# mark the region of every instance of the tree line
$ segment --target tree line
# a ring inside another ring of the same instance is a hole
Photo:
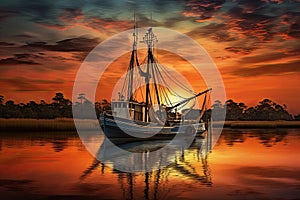
[[[209,109],[205,115],[206,118],[210,117],[212,111],[215,111],[214,115],[215,119],[213,120],[218,120],[218,116],[221,116],[225,109],[226,111],[226,121],[260,121],[267,120],[265,121],[284,120],[300,120],[300,114],[294,116],[287,111],[287,107],[285,104],[281,105],[269,99],[265,99],[261,101],[255,106],[248,107],[242,102],[235,102],[230,99],[223,104],[218,100],[214,102],[211,109]]]
[[[15,102],[11,100],[8,100],[5,102],[4,96],[0,95],[0,118],[25,118],[44,119],[67,118],[73,118],[72,109],[72,104],[74,107],[74,111],[83,112],[82,118],[94,118],[94,116],[90,116],[84,115],[84,110],[88,108],[95,107],[96,113],[97,116],[105,110],[110,110],[110,103],[106,100],[102,100],[102,102],[96,102],[95,104],[91,103],[88,99],[86,99],[84,94],[79,94],[78,98],[79,102],[72,103],[71,100],[65,98],[63,93],[58,93],[54,94],[56,95],[52,98],[52,103],[47,103],[42,99],[38,104],[34,101],[30,101],[27,103],[23,103],[15,104]]]
[[[0,95],[0,118],[28,118],[43,119],[66,118],[72,118],[72,104],[73,106],[73,111],[82,113],[82,118],[95,118],[95,116],[90,116],[90,112],[85,115],[84,109],[94,108],[96,112],[96,116],[99,116],[101,112],[111,110],[111,105],[109,101],[103,100],[100,102],[95,102],[94,104],[87,99],[84,94],[79,94],[78,98],[78,102],[73,103],[64,97],[63,93],[57,92],[50,103],[46,103],[43,99],[38,104],[34,101],[30,101],[27,103],[23,103],[15,104],[15,102],[11,100],[5,101],[4,96]],[[204,116],[204,119],[210,118],[212,111],[214,112],[214,120],[218,120],[218,118],[226,109],[226,120],[230,120],[234,121],[241,120],[247,120],[251,121],[258,120],[300,120],[300,114],[293,116],[287,111],[286,105],[280,105],[269,99],[265,99],[259,102],[257,106],[249,107],[241,102],[237,103],[230,99],[223,104],[221,101],[215,101],[211,108],[207,110]]]

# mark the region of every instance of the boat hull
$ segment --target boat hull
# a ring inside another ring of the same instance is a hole
[[[156,127],[155,125],[149,126],[151,124],[137,121],[132,121],[127,119],[119,118],[114,118],[113,116],[105,114],[100,115],[100,123],[106,137],[111,138],[119,139],[123,138],[124,139],[128,139],[136,141],[149,140],[168,139],[172,139],[178,134],[185,134],[191,136],[191,135],[196,136],[202,136],[205,131],[205,129],[202,123],[194,124],[188,124],[179,126],[164,126],[164,127],[157,125]],[[156,132],[155,136],[152,132]]]

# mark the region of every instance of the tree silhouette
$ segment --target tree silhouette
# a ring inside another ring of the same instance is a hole
[[[53,96],[52,100],[54,101],[54,103],[58,104],[62,104],[64,101],[65,100],[64,97],[63,93],[59,93],[61,92],[57,93],[56,94],[54,98]]]
[[[281,120],[279,119],[286,120],[292,120],[292,116],[280,105],[274,102],[269,99],[264,99],[263,101],[259,102],[259,103],[255,108],[256,110],[256,114],[255,119],[258,120]]]
[[[69,99],[65,99],[63,93],[59,93],[61,92],[57,93],[56,93],[55,97],[52,98],[53,102],[53,104],[52,104],[56,111],[60,111],[57,113],[56,112],[56,117],[64,117],[71,118],[72,116],[72,103]]]
[[[9,100],[6,102],[5,103],[3,115],[3,117],[7,118],[18,117],[16,118],[20,117],[19,113],[19,109],[17,105],[16,106],[13,100]]]
[[[218,120],[223,119],[218,116],[225,112],[221,109],[226,109],[226,120],[232,121],[243,120],[293,120],[293,116],[287,112],[287,107],[285,104],[282,106],[276,103],[269,99],[265,99],[260,102],[257,106],[248,108],[243,102],[238,103],[233,101],[234,100],[230,99],[225,102],[224,108],[220,100],[216,100],[212,106],[212,109],[207,111],[204,116],[204,119],[209,119],[212,113],[214,114],[213,119]]]
[[[255,120],[256,116],[255,117],[256,113],[256,109],[253,107],[249,107],[249,108],[245,110],[243,116],[243,120],[248,120],[250,121]]]
[[[216,109],[223,108],[222,102],[219,100],[215,100],[214,104],[212,106],[213,109]]]
[[[3,105],[4,101],[4,96],[0,95],[0,118],[5,116],[2,115],[4,115],[5,109]]]
[[[81,93],[79,94],[77,99],[79,99],[81,104],[83,104],[83,102],[86,98],[85,99],[85,94],[83,93]]]
[[[0,95],[0,105],[2,105],[4,101],[4,96]]]
[[[40,100],[40,105],[44,105],[42,106],[46,105],[46,104],[45,100]]]
[[[212,118],[215,122],[216,121],[224,120],[224,116],[225,118],[224,113],[225,109],[221,101],[220,100],[216,100],[212,106],[212,110],[211,115],[212,113]]]
[[[8,100],[5,104],[5,106],[10,107],[14,106],[15,105],[13,100]]]
[[[243,114],[247,106],[243,103],[237,103],[230,99],[225,102],[226,112],[226,119],[229,120],[239,120],[243,119]]]

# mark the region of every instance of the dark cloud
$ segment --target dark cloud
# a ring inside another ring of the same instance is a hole
[[[233,27],[239,27],[245,36],[248,37],[254,36],[262,41],[268,41],[273,39],[277,35],[284,35],[286,34],[291,37],[299,38],[300,12],[295,8],[300,6],[300,2],[292,1],[275,2],[275,1],[257,1],[238,1],[238,5],[226,13],[233,21],[229,21]],[[236,23],[231,23],[234,21]]]
[[[99,44],[100,41],[99,38],[94,38],[76,37],[78,38],[73,38],[62,40],[55,43],[57,44],[52,45],[45,42],[33,42],[23,46],[23,48],[26,48],[38,50],[52,51],[67,52],[88,52],[92,50],[95,46]]]
[[[23,53],[21,54],[16,54],[15,53],[13,57],[5,58],[0,60],[0,66],[4,66],[1,69],[2,72],[11,70],[12,68],[10,67],[15,66],[26,65],[26,68],[22,68],[25,69],[30,70],[38,72],[47,72],[55,70],[60,71],[64,71],[69,70],[74,68],[65,62],[70,60],[72,61],[76,60],[72,58],[67,58],[60,56],[46,55],[48,54],[42,53]]]
[[[45,73],[51,71],[63,71],[73,69],[78,66],[73,62],[83,61],[87,55],[94,47],[98,45],[100,41],[99,38],[90,38],[82,36],[82,37],[71,38],[59,41],[54,44],[50,44],[46,42],[41,41],[37,42],[32,42],[25,45],[20,46],[5,42],[0,42],[0,46],[2,47],[2,54],[5,55],[6,50],[11,53],[12,52],[25,52],[23,53],[18,53],[11,56],[6,56],[0,59],[0,66],[4,66],[1,69],[2,72],[11,70],[11,66],[15,66],[26,65],[26,69],[29,69],[38,72],[43,72]],[[57,54],[49,52],[66,52],[71,53],[66,55],[57,53]],[[71,63],[67,62],[71,61]]]
[[[273,52],[271,53],[260,54],[258,55],[252,56],[248,56],[241,58],[239,62],[244,64],[255,63],[261,63],[276,60],[288,57],[290,56],[286,53],[280,52]]]
[[[95,46],[99,44],[99,40],[98,38],[94,38],[90,39],[91,38],[77,37],[79,38],[74,38],[62,40],[63,41],[58,41],[56,45],[48,45],[50,50],[53,51],[74,52],[88,52],[92,50]]]
[[[298,24],[300,23],[300,12],[285,12],[281,17],[281,21],[282,23],[287,25]]]
[[[107,18],[93,17],[89,17],[84,20],[83,24],[86,26],[101,32],[108,33],[112,33],[116,31],[117,30],[125,30],[133,27],[133,22],[130,20],[117,20],[113,18]]]
[[[18,59],[30,59],[30,58],[34,59],[41,58],[40,56],[32,54],[25,53],[21,53],[19,54],[14,54],[14,56]]]
[[[280,36],[287,35],[293,38],[299,38],[300,32],[300,17],[299,19],[300,12],[294,10],[294,8],[300,6],[300,2],[289,1],[285,1],[278,4],[280,2],[257,0],[250,1],[246,0],[231,1],[233,2],[225,1],[198,1],[200,2],[188,1],[186,4],[186,8],[183,14],[187,17],[193,17],[200,22],[206,21],[215,26],[215,29],[210,29],[210,27],[204,26],[200,26],[192,31],[204,37],[207,32],[209,37],[216,41],[230,41],[253,38],[257,40],[258,43],[267,42],[273,40],[275,36]],[[215,16],[213,20],[206,20],[211,18]],[[217,27],[219,23],[221,26]],[[209,31],[202,29],[208,29]]]
[[[57,12],[56,5],[50,1],[44,0],[46,1],[26,1],[26,3],[22,3],[16,4],[12,6],[7,6],[6,9],[9,9],[14,12],[17,12],[19,15],[24,16],[31,18],[32,21],[37,22],[42,22],[55,21],[57,14]]]
[[[299,21],[296,23],[291,24],[288,31],[288,35],[292,37],[300,39],[300,25]]]
[[[26,48],[39,49],[43,49],[47,50],[47,42],[44,42],[40,41],[38,42],[31,42],[23,46],[22,47],[22,48]]]
[[[297,61],[286,62],[288,63],[282,63],[270,64],[260,65],[256,67],[252,68],[242,68],[242,67],[233,71],[232,74],[237,76],[248,77],[258,76],[265,75],[270,75],[272,76],[281,75],[284,73],[299,73],[300,71],[300,67],[299,69],[300,64],[300,60],[295,60]]]
[[[157,1],[159,0],[149,1],[112,1],[108,0],[96,1],[76,1],[76,2],[69,0],[61,1],[54,3],[49,0],[45,0],[41,1],[29,1],[25,3],[20,2],[12,5],[8,4],[3,6],[5,9],[18,14],[18,16],[24,16],[28,19],[33,22],[49,28],[64,29],[73,24],[80,23],[97,30],[111,31],[112,28],[119,30],[129,29],[127,22],[132,19],[133,11],[136,11],[137,15],[139,13],[148,14],[148,19],[150,19],[150,13],[153,12],[153,19],[166,15],[169,19],[170,16],[176,16],[184,6],[184,2],[179,0]],[[177,14],[170,14],[173,12]]]
[[[289,45],[291,46],[286,49],[282,49],[284,53],[289,55],[292,56],[299,56],[300,54],[300,46],[299,42],[295,42],[295,44],[294,44],[295,46]]]
[[[237,2],[240,7],[242,7],[245,13],[251,13],[255,11],[259,10],[263,8],[267,5],[267,2],[266,1],[258,0],[250,0],[252,1],[246,0],[238,0]]]
[[[20,2],[18,3],[5,5],[1,6],[6,10],[12,13],[14,13],[18,16],[22,16],[27,18],[31,21],[42,25],[49,26],[56,26],[54,25],[61,27],[65,26],[65,23],[61,22],[59,18],[59,17],[65,10],[70,11],[73,9],[77,9],[81,7],[82,5],[81,1],[76,1],[76,3],[68,1],[61,2],[57,2],[53,3],[52,1],[48,0],[38,1],[34,0],[32,1]]]
[[[226,30],[226,24],[216,23],[211,23],[205,26],[198,27],[187,33],[189,36],[197,38],[200,36],[201,37],[208,37],[218,42],[224,42],[233,41],[237,40],[231,33]]]
[[[80,21],[81,20],[80,18],[84,19],[86,17],[85,16],[80,8],[60,8],[59,11],[56,12],[54,17],[51,19],[45,18],[47,19],[41,18],[40,19],[40,20],[33,19],[35,23],[47,28],[63,30],[74,23],[76,23]]]
[[[8,10],[6,9],[0,8],[0,21],[6,20],[6,19],[11,17],[16,16],[17,12],[15,11]]]
[[[240,19],[243,14],[243,10],[242,8],[238,6],[235,6],[231,8],[227,11],[225,12],[224,10],[223,15],[224,13],[226,17],[230,17],[229,20],[234,19]]]
[[[237,46],[233,46],[231,47],[227,47],[224,49],[230,52],[232,52],[238,54],[245,55],[249,54],[256,48],[252,47],[249,47]]]
[[[251,13],[244,13],[240,18],[240,22],[237,23],[239,27],[243,30],[253,30],[258,31],[261,29],[267,31],[275,25],[271,24],[272,17],[268,17],[268,16]]]
[[[35,37],[31,36],[33,35],[25,34],[17,34],[19,35],[15,35],[15,37],[20,38],[30,38],[30,39]]]
[[[138,27],[149,27],[162,26],[163,24],[164,23],[157,21],[154,17],[154,19],[152,18],[151,20],[151,16],[140,13],[135,14],[137,15],[137,21]],[[169,22],[172,23],[172,19],[171,18]],[[132,28],[132,24],[131,24],[129,28]],[[173,22],[174,24],[174,21]]]
[[[160,14],[164,14],[176,11],[183,9],[185,5],[183,0],[163,0],[165,1],[159,0],[153,0],[151,1],[136,1],[135,4],[134,8],[138,11],[141,10],[141,13],[146,13],[153,12],[154,16]],[[149,6],[148,8],[146,7]]]
[[[225,30],[221,30],[211,33],[211,38],[216,41],[219,42],[224,42],[235,41],[236,39],[235,37],[231,36],[229,32]]]
[[[224,29],[226,26],[226,24],[220,23],[210,23],[210,24],[203,26],[199,27],[195,29],[188,33],[191,34],[201,32],[203,34],[211,34],[215,32],[216,31]]]
[[[167,27],[172,27],[176,26],[177,23],[184,21],[186,21],[185,17],[181,16],[183,15],[177,15],[179,16],[167,18],[163,23],[164,26]]]
[[[17,6],[19,10],[19,12],[28,13],[30,16],[30,13],[34,13],[39,16],[44,17],[52,16],[51,15],[55,9],[55,4],[54,4],[49,1],[29,1],[23,4],[19,4],[19,6]]]
[[[66,26],[64,24],[49,22],[38,22],[39,25],[42,26],[46,28],[55,29],[62,30],[66,29]]]
[[[81,52],[77,53],[73,53],[72,59],[73,57],[74,59],[74,60],[82,62],[86,57],[89,53],[90,52]]]
[[[231,31],[236,31],[242,34],[247,37],[253,37],[263,41],[271,40],[272,39],[274,34],[273,29],[273,28],[277,26],[276,24],[276,20],[277,18],[251,12],[249,13],[242,8],[238,7],[235,7],[231,9],[224,15],[228,17],[227,21],[227,25],[226,29],[230,30]]]
[[[14,57],[5,58],[0,60],[0,65],[39,65],[41,64],[37,62],[33,60],[41,57],[38,56],[29,54],[15,54]]]
[[[13,43],[0,41],[0,46],[14,46],[16,44]]]
[[[213,17],[216,12],[222,7],[223,3],[225,3],[225,0],[205,0],[201,1],[191,0],[193,1],[189,1],[186,3],[185,12],[184,10],[183,14],[188,17],[192,17],[196,20],[195,21],[201,22],[209,19]]]
[[[35,61],[27,60],[22,60],[16,59],[12,57],[8,58],[2,59],[0,61],[0,65],[39,65],[39,63],[33,62]]]
[[[65,8],[64,10],[63,8],[63,12],[62,12],[59,17],[64,19],[67,20],[73,20],[79,17],[83,17],[84,15],[81,9],[79,8]]]

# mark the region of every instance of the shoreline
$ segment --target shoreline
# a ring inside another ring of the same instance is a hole
[[[19,132],[22,131],[26,132],[33,131],[45,131],[49,132],[54,131],[76,131],[76,126],[75,128],[74,120],[70,118],[57,119],[0,119],[0,130],[3,131]],[[246,129],[258,128],[262,129],[285,128],[300,128],[300,121],[225,121],[224,128],[241,129]],[[80,124],[83,129],[89,131],[97,130],[99,127],[99,122],[96,120],[88,120],[81,119],[75,121]],[[214,124],[215,127],[221,126],[222,122],[215,121]]]
[[[277,121],[225,121],[224,126],[224,128],[241,129],[246,129],[259,128],[263,129],[282,128],[300,128],[300,121],[284,121],[281,120]],[[220,125],[220,122],[217,122],[217,121],[213,123],[217,126]]]
[[[16,118],[12,119],[2,119],[4,118],[0,119],[0,130],[6,131],[17,132],[23,131],[26,132],[33,131],[31,132],[40,131],[45,131],[49,132],[54,131],[52,132],[59,131],[76,131],[76,129],[74,121],[72,118],[68,118],[46,119],[20,119]],[[96,120],[87,120],[81,119],[83,120],[76,120],[76,122],[80,124],[80,125],[83,130],[90,131],[97,130],[98,127],[99,129],[99,122]]]

